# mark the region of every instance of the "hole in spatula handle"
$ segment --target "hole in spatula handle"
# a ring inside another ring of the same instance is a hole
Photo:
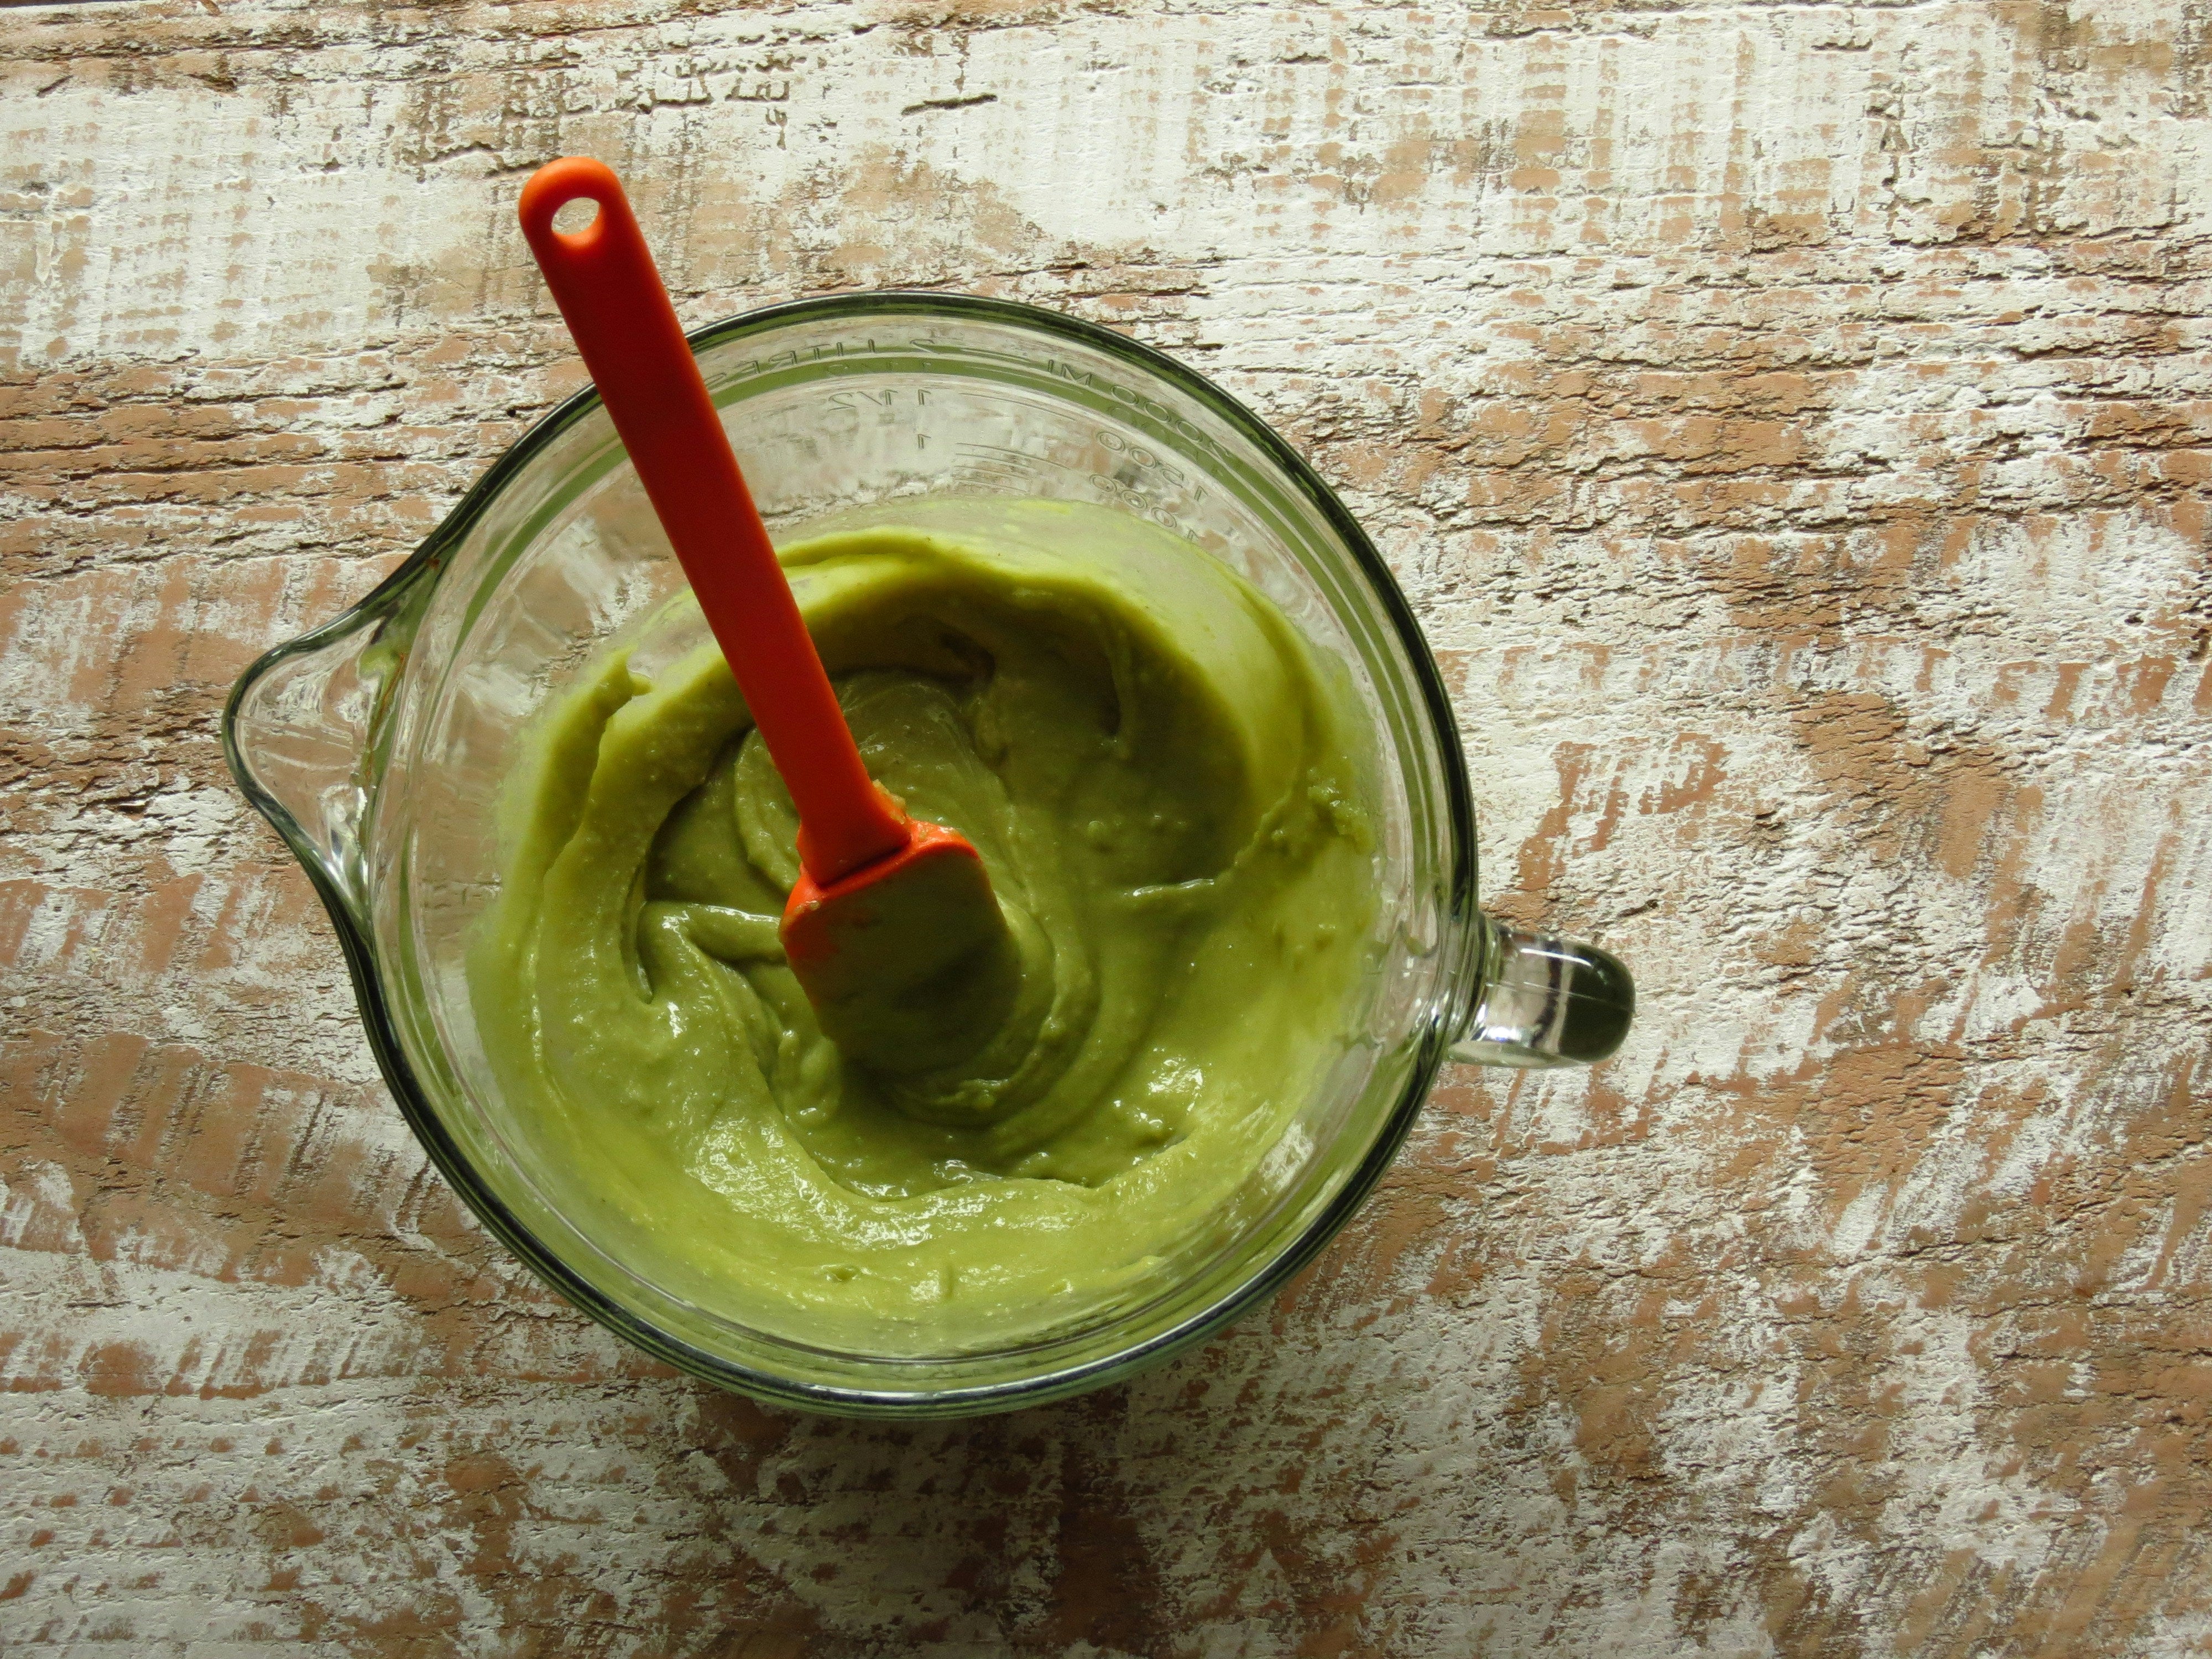
[[[579,195],[564,203],[552,216],[552,224],[554,230],[567,240],[578,241],[599,219],[601,204],[592,198]]]

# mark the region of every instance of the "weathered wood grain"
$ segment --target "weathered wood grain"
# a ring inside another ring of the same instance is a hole
[[[2211,17],[2199,0],[1559,9],[1149,3],[125,3],[0,11],[0,1646],[141,1654],[655,1655],[2185,1654],[2212,1648],[2212,1033]],[[1070,307],[1182,353],[1255,404],[1336,480],[1394,560],[1449,670],[1474,761],[1494,908],[1595,934],[1636,963],[1646,1000],[1629,1049],[1589,1079],[1451,1073],[1387,1191],[1273,1310],[1155,1376],[1057,1409],[908,1431],[772,1415],[647,1367],[532,1285],[456,1208],[389,1109],[314,900],[222,774],[213,717],[251,656],[364,592],[577,372],[529,269],[511,206],[528,168],[581,149],[623,169],[688,319],[837,286],[938,283]]]

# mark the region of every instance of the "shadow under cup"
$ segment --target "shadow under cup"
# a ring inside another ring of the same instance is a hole
[[[737,319],[693,336],[702,371],[763,514],[780,544],[823,530],[896,523],[915,497],[966,498],[984,519],[1006,497],[1090,501],[1150,520],[1237,570],[1281,608],[1363,719],[1376,896],[1372,969],[1346,1029],[1364,1034],[1319,1074],[1242,1189],[1118,1301],[1081,1304],[1006,1344],[932,1352],[925,1328],[886,1332],[864,1352],[708,1308],[564,1195],[567,1184],[493,1082],[471,1011],[465,961],[502,876],[502,793],[538,717],[591,659],[623,643],[648,671],[707,638],[682,574],[601,405],[588,391],[558,408],[504,456],[404,568],[352,613],[258,662],[234,691],[224,733],[240,782],[307,865],[337,925],[380,1064],[428,1153],[485,1224],[573,1302],[642,1348],[717,1383],[809,1409],[885,1415],[951,1415],[1039,1401],[1113,1379],[1216,1328],[1285,1281],[1341,1225],[1387,1165],[1480,989],[1491,934],[1476,914],[1473,818],[1455,729],[1432,658],[1386,568],[1340,503],[1280,438],[1198,374],[1108,331],[1020,306],[941,295],[867,294],[795,303]]]

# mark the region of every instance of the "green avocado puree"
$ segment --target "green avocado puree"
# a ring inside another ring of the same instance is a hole
[[[505,880],[472,949],[469,984],[486,1053],[549,1199],[663,1291],[776,1335],[881,1352],[947,1352],[1064,1327],[1158,1289],[1164,1261],[1218,1244],[1267,1193],[1263,1164],[1353,1035],[1376,902],[1373,858],[1346,680],[1252,585],[1187,543],[1128,515],[1068,503],[903,502],[900,524],[818,536],[781,553],[871,772],[916,815],[966,835],[1025,939],[1027,1016],[954,1080],[872,1073],[826,1041],[778,945],[778,918],[797,871],[794,813],[721,655],[708,643],[647,679],[617,651],[591,665],[544,717],[509,788]]]

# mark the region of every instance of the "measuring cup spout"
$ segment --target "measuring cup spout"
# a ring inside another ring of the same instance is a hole
[[[1480,917],[1475,953],[1479,990],[1472,1013],[1449,1052],[1455,1060],[1529,1069],[1595,1063],[1620,1048],[1632,1020],[1635,996],[1630,971],[1615,957],[1590,945],[1509,929],[1486,917]]]
[[[359,605],[331,623],[261,657],[241,678],[231,693],[222,722],[222,743],[232,773],[248,799],[277,830],[331,904],[365,927],[369,914],[370,881],[363,842],[374,774],[374,753],[386,692],[403,666],[435,563],[417,559]]]

